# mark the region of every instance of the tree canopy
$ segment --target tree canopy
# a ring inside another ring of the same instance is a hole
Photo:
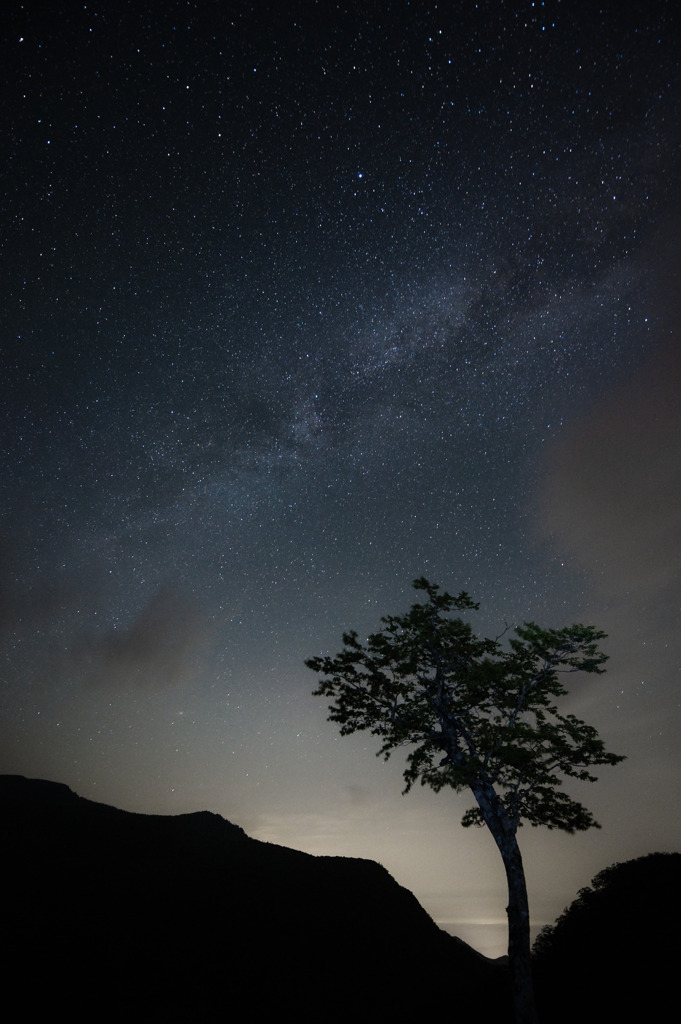
[[[311,658],[305,663],[323,676],[313,694],[330,698],[329,719],[339,724],[341,735],[367,729],[382,740],[378,753],[387,759],[397,747],[410,746],[404,775],[406,793],[417,780],[437,791],[448,785],[456,790],[493,788],[508,829],[514,832],[523,822],[572,832],[598,826],[589,810],[559,788],[563,777],[594,781],[590,766],[618,763],[623,757],[607,752],[595,729],[573,715],[559,713],[555,700],[566,694],[565,673],[602,673],[607,656],[597,646],[606,634],[579,623],[562,629],[543,629],[531,622],[514,629],[505,646],[501,642],[508,630],[495,639],[476,637],[469,622],[448,613],[473,611],[480,608],[464,590],[455,597],[421,577],[412,585],[428,599],[413,605],[407,615],[382,617],[383,628],[362,644],[353,630],[343,635],[344,650],[336,656]],[[463,825],[482,824],[487,819],[479,803],[464,814]]]

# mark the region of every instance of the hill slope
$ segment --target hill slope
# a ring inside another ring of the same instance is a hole
[[[255,1019],[270,1012],[295,1014],[295,1020],[357,1020],[442,1012],[475,1012],[478,1021],[499,1020],[503,974],[462,942],[441,931],[411,895],[375,862],[350,858],[317,857],[251,839],[238,827],[207,811],[173,817],[135,814],[85,800],[60,784],[14,776],[0,777],[0,819],[5,837],[3,849],[5,973],[29,1017],[64,1010],[71,1020],[112,1020],[123,1012],[128,1019],[226,1020],[245,1003]]]
[[[555,1024],[567,1024],[577,1020],[582,1024],[600,1024],[604,1021],[663,1021],[669,1016],[669,1008],[677,1002],[676,973],[681,955],[678,921],[681,913],[681,853],[653,853],[648,855],[613,865],[598,874],[590,886],[583,889],[554,925],[541,931],[534,948],[534,968],[539,1004],[544,1010],[544,1019]]]

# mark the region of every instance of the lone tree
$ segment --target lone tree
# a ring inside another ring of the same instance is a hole
[[[403,615],[382,617],[383,628],[361,644],[355,631],[343,634],[343,649],[337,656],[308,658],[306,665],[323,676],[313,694],[331,698],[329,720],[339,724],[341,736],[365,729],[381,738],[379,754],[387,759],[395,748],[408,745],[405,794],[417,780],[437,791],[447,786],[457,791],[470,789],[478,805],[464,813],[463,826],[487,824],[502,856],[508,884],[509,959],[517,1024],[534,1024],[536,1018],[531,971],[530,922],[526,882],[516,831],[525,822],[571,833],[598,826],[590,811],[560,789],[562,776],[596,782],[589,770],[592,765],[614,765],[624,758],[606,751],[595,729],[572,715],[559,714],[554,700],[567,692],[560,675],[579,671],[601,674],[606,657],[597,647],[606,634],[579,623],[559,630],[543,629],[531,622],[514,629],[505,649],[499,642],[508,628],[497,639],[477,638],[469,623],[448,613],[479,609],[466,592],[453,596],[421,577],[412,584],[428,598]]]

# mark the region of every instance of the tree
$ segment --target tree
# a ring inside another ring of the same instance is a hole
[[[514,629],[505,648],[500,642],[509,629],[494,639],[476,637],[470,624],[450,611],[471,611],[480,608],[464,590],[456,598],[422,577],[414,581],[414,589],[425,592],[426,601],[414,604],[406,615],[382,617],[383,628],[362,644],[354,631],[343,634],[343,649],[336,657],[322,656],[307,659],[306,665],[322,676],[313,695],[331,698],[329,720],[339,724],[341,736],[367,729],[382,741],[377,755],[388,758],[396,747],[409,747],[404,774],[406,794],[417,780],[437,792],[448,786],[457,791],[471,790],[477,804],[463,815],[463,826],[487,824],[503,859],[508,885],[509,959],[517,1024],[533,1024],[536,1020],[531,972],[530,924],[527,888],[516,831],[524,823],[572,832],[599,826],[589,811],[561,789],[561,776],[595,782],[588,769],[594,765],[614,765],[624,758],[606,751],[595,729],[572,715],[559,715],[554,699],[566,693],[562,673],[584,672],[601,674],[606,657],[597,646],[606,634],[579,623],[559,630],[542,629],[533,622]]]

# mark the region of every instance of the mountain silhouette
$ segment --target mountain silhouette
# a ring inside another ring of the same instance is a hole
[[[297,1021],[403,1020],[410,1016],[475,1014],[477,1022],[509,1020],[505,970],[438,928],[414,897],[375,862],[354,858],[318,857],[249,838],[241,828],[210,812],[163,816],[131,813],[81,798],[61,783],[0,775],[0,824],[2,828],[3,952],[6,1004],[19,1003],[22,1016],[35,1019],[64,1015],[72,1021],[180,1021],[205,1022],[292,1016]]]
[[[536,940],[533,952],[533,966],[539,1006],[543,1010],[542,1019],[555,1024],[600,1024],[604,1022],[661,1021],[668,1019],[671,1007],[677,1004],[676,972],[681,958],[681,941],[678,922],[681,915],[681,853],[658,852],[613,865],[597,874],[590,885],[582,890],[553,926],[543,929]]]

